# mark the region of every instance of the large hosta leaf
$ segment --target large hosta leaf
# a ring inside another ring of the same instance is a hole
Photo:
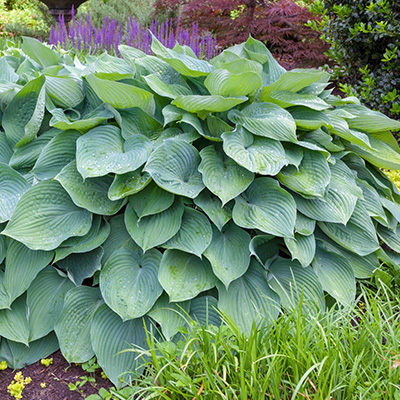
[[[222,134],[224,152],[240,165],[249,171],[265,175],[275,175],[285,166],[289,163],[282,145],[279,141],[255,136],[242,127],[238,127],[234,132],[227,132]]]
[[[260,262],[258,263],[262,264],[267,270],[269,265],[277,256],[279,252],[278,242],[273,235],[257,235],[252,238],[249,245],[250,254],[256,258]]]
[[[19,173],[10,167],[6,164],[0,163],[0,223],[8,221],[11,217],[19,200],[23,194],[29,189],[29,185],[25,178]]]
[[[10,368],[19,369],[36,362],[43,358],[45,358],[54,353],[59,347],[57,338],[54,332],[52,332],[44,338],[29,343],[29,347],[23,344],[9,340],[3,338],[0,344],[0,358],[5,361]]]
[[[315,257],[313,261],[312,266],[320,281],[323,289],[336,299],[339,302],[343,304],[348,305],[354,301],[356,293],[356,284],[352,267],[349,261],[345,257],[341,256],[334,252],[324,250],[322,247],[318,246],[317,248]]]
[[[46,92],[51,98],[55,105],[65,108],[72,108],[76,106],[83,101],[85,96],[82,87],[82,83],[79,81],[67,76],[46,76]]]
[[[145,163],[152,149],[151,141],[143,135],[131,135],[126,142],[122,137],[120,129],[114,126],[108,125],[96,127],[92,130],[77,140],[77,167],[80,174],[85,178],[103,176],[111,172],[118,174],[124,174],[137,169]]]
[[[287,259],[278,258],[269,265],[268,282],[271,287],[279,296],[283,306],[288,309],[295,309],[302,299],[302,308],[305,310],[324,311],[325,307],[325,303],[323,291],[321,284],[317,276],[311,267],[304,268],[296,261],[291,261]]]
[[[211,243],[204,254],[210,262],[214,273],[224,284],[228,288],[231,282],[244,274],[249,266],[250,260],[250,254],[249,249],[250,237],[248,233],[242,229],[238,227],[231,221],[220,231],[214,227]]]
[[[67,292],[75,286],[63,273],[63,276],[55,269],[49,266],[39,273],[39,274],[27,290],[27,295],[28,317],[30,333],[29,342],[42,338],[53,331],[55,322],[58,318],[64,305],[64,299]]]
[[[22,343],[27,346],[29,345],[29,327],[27,317],[28,313],[26,303],[26,295],[24,294],[14,301],[10,309],[6,309],[0,310],[0,335],[9,340],[17,342]]]
[[[61,351],[64,357],[70,362],[82,363],[87,361],[94,356],[90,335],[90,331],[93,317],[97,309],[103,302],[99,289],[85,286],[79,286],[72,289],[66,294],[64,306],[59,318],[56,322],[55,329],[59,342]]]
[[[44,87],[45,79],[43,75],[37,78],[30,80],[15,96],[4,112],[2,120],[2,125],[6,134],[7,139],[10,145],[18,147],[30,142],[35,138],[44,117],[45,97],[45,91]]]
[[[161,327],[162,332],[167,341],[173,338],[180,328],[186,325],[190,308],[190,301],[170,303],[168,295],[164,292],[158,299],[151,310],[148,315],[158,323]]]
[[[198,197],[193,200],[196,205],[205,212],[212,222],[216,225],[220,231],[226,223],[231,219],[232,215],[232,203],[230,203],[224,207],[219,199],[207,190],[203,190]]]
[[[234,161],[214,146],[208,146],[201,151],[200,154],[202,160],[198,169],[202,174],[204,183],[207,188],[221,199],[223,205],[236,197],[245,190],[252,182],[254,178],[254,175],[246,169],[240,166]]]
[[[294,239],[289,238],[285,238],[285,243],[290,252],[292,256],[292,260],[296,259],[300,262],[303,267],[310,265],[314,257],[316,248],[316,244],[314,235],[305,236],[295,233]]]
[[[89,231],[92,220],[92,216],[88,211],[78,207],[74,204],[68,194],[57,181],[44,181],[37,184],[24,193],[17,205],[13,215],[2,234],[9,236],[21,242],[33,250],[52,250],[56,248],[66,239],[73,236],[83,236]]]
[[[379,225],[377,231],[378,235],[380,238],[382,240],[392,249],[397,252],[400,253],[400,231],[399,224],[394,231],[391,230]]]
[[[212,95],[231,96],[245,96],[251,93],[257,89],[262,85],[262,80],[260,74],[250,71],[244,71],[240,73],[233,73],[225,69],[216,69],[208,75],[204,83],[205,86]]]
[[[222,112],[227,111],[231,109],[237,105],[243,103],[249,99],[245,96],[235,97],[226,97],[219,95],[188,95],[186,96],[179,96],[174,99],[171,104],[175,105],[180,108],[189,112],[199,114],[199,116],[206,116],[210,112]]]
[[[31,250],[19,242],[13,240],[9,240],[7,248],[5,266],[6,266],[3,281],[3,289],[7,295],[7,302],[0,304],[0,308],[9,308],[14,300],[25,292],[29,287],[39,272],[45,268],[52,260],[54,252],[36,251]]]
[[[65,258],[57,262],[57,265],[64,270],[67,274],[70,280],[77,286],[81,285],[85,279],[90,278],[95,274],[95,272],[101,270],[101,262],[104,252],[104,250],[100,247],[90,251],[79,254],[71,254]]]
[[[192,198],[194,198],[204,189],[204,185],[202,181],[202,177],[198,169],[200,162],[200,156],[196,148],[188,143],[180,140],[166,139],[163,144],[156,148],[150,156],[144,170],[150,174],[158,186],[170,192]]]
[[[162,245],[164,248],[181,250],[186,252],[194,254],[200,257],[210,244],[212,237],[212,231],[210,222],[204,214],[198,211],[186,207],[183,214],[181,227],[175,236],[174,236]]]
[[[47,67],[59,64],[60,60],[59,55],[48,47],[43,44],[38,40],[33,38],[23,36],[23,41],[22,48],[23,52],[35,61],[42,67]]]
[[[215,297],[209,296],[200,296],[190,301],[190,317],[204,326],[212,325],[215,326],[221,326],[221,315],[218,309],[218,301]]]
[[[130,204],[139,218],[139,222],[142,217],[157,214],[167,209],[173,204],[175,196],[171,193],[165,191],[153,183],[151,183],[138,193],[131,195],[129,199]]]
[[[174,202],[173,205],[163,212],[145,217],[140,220],[130,204],[128,204],[125,213],[125,224],[129,233],[133,239],[144,251],[148,250],[165,242],[174,236],[179,230],[181,226],[182,215],[184,209],[181,198],[177,198]]]
[[[117,388],[132,383],[137,376],[135,372],[141,360],[136,352],[132,350],[132,346],[137,346],[138,349],[146,349],[147,347],[145,326],[142,319],[137,319],[123,322],[120,317],[107,307],[104,303],[98,309],[94,316],[90,331],[91,342],[99,364],[107,376]],[[123,350],[130,350],[126,352]]]
[[[282,141],[297,142],[296,131],[296,125],[294,120],[290,113],[275,104],[269,103],[253,103],[240,111],[236,110],[229,111],[228,118],[234,123],[243,125],[249,131],[256,135],[278,140]]]
[[[108,237],[110,233],[110,224],[106,221],[100,216],[94,214],[92,225],[90,229],[87,234],[81,237],[72,237],[63,242],[60,247],[56,248],[56,254],[53,262],[56,262],[74,253],[84,253],[89,252],[97,248],[103,244]]]
[[[92,74],[85,78],[98,97],[105,103],[107,103],[116,108],[125,109],[133,107],[138,107],[151,114],[153,114],[155,110],[154,96],[150,92],[135,86],[124,83],[101,79]]]
[[[204,60],[200,60],[196,58],[178,52],[167,48],[152,34],[152,43],[151,48],[154,54],[155,54],[174,68],[178,72],[182,75],[193,77],[208,75],[214,68],[211,64]]]
[[[318,225],[324,233],[334,241],[345,248],[362,256],[370,254],[377,250],[379,247],[379,243],[376,234],[375,228],[364,206],[359,201],[357,204],[351,217],[346,225],[339,223],[318,222]]]
[[[162,294],[162,288],[158,281],[158,271],[162,255],[159,251],[154,249],[150,250],[140,257],[140,254],[128,249],[120,249],[112,254],[106,263],[100,274],[100,288],[106,304],[124,320],[138,318],[146,314],[153,306],[157,299]]]
[[[170,98],[174,99],[179,96],[186,95],[191,95],[192,93],[188,86],[176,83],[167,83],[160,79],[160,77],[156,74],[151,74],[143,77],[145,81],[150,87],[154,92],[161,96]]]
[[[81,135],[76,130],[68,130],[60,133],[52,139],[49,142],[42,150],[31,172],[40,180],[44,180],[53,178],[69,163],[75,159],[76,151],[76,141]]]
[[[112,201],[108,197],[108,189],[112,182],[112,178],[110,176],[106,176],[97,178],[91,178],[84,180],[77,170],[75,161],[73,161],[64,168],[62,170],[55,178],[63,187],[68,193],[73,201],[77,206],[85,209],[93,213],[105,215],[112,215],[118,212],[123,204],[123,200]]]
[[[278,90],[270,93],[268,102],[269,101],[278,105],[285,108],[297,105],[300,106],[305,106],[312,109],[317,110],[323,110],[332,107],[319,97],[314,95],[308,94],[304,94],[294,93],[290,91],[286,90]]]
[[[124,174],[120,175],[115,175],[114,179],[112,183],[109,188],[108,197],[113,201],[121,199],[139,192],[143,189],[150,183],[152,179],[149,173],[141,171],[139,168],[138,170]]]
[[[258,229],[264,232],[278,236],[289,237],[293,237],[293,233],[296,217],[296,205],[291,195],[280,187],[278,182],[271,178],[257,178],[249,187],[247,190],[235,199],[235,205],[233,209],[233,219],[237,225],[245,228],[254,229]]]
[[[283,184],[298,193],[306,197],[309,196],[322,197],[330,181],[331,175],[328,163],[325,158],[321,153],[305,149],[303,151],[303,158],[298,168],[291,165],[286,167],[280,171],[278,178]]]
[[[0,131],[0,163],[3,163],[8,164],[12,155],[13,155],[13,152],[7,141],[5,134],[5,133]]]
[[[274,321],[280,311],[280,302],[279,298],[275,292],[269,288],[267,281],[267,272],[257,261],[253,259],[247,272],[241,277],[231,283],[228,289],[221,285],[218,286],[219,298],[218,308],[227,313],[245,334],[249,335],[252,329],[253,323],[258,324],[268,324]]]
[[[163,255],[158,275],[159,282],[168,294],[171,302],[176,302],[189,300],[197,296],[199,293],[212,288],[216,285],[217,281],[210,264],[205,258],[201,259],[196,256],[177,250],[166,250]]]

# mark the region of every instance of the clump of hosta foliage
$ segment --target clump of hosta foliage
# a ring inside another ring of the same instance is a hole
[[[250,332],[252,323],[267,324],[284,308],[295,308],[300,300],[307,311],[324,311],[327,293],[343,305],[353,302],[356,278],[368,278],[381,262],[397,266],[400,249],[398,226],[400,219],[399,192],[379,168],[400,169],[400,151],[390,131],[400,129],[400,123],[360,105],[356,98],[341,99],[330,94],[327,72],[315,70],[283,70],[262,43],[250,39],[225,51],[209,62],[197,59],[190,48],[178,45],[171,51],[153,38],[153,57],[126,46],[120,46],[121,58],[108,56],[90,57],[85,64],[53,51],[33,39],[26,38],[21,50],[8,50],[0,59],[0,220],[1,224],[0,247],[0,358],[16,369],[60,348],[69,362],[83,362],[95,356],[108,377],[117,385],[129,380],[133,374],[119,375],[135,369],[136,356],[132,351],[114,355],[130,345],[146,347],[145,326],[154,323],[167,341],[173,339],[186,314],[201,321],[219,323],[215,309],[223,310],[245,332]]]

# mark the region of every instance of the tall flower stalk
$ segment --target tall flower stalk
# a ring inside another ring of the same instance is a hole
[[[158,38],[165,47],[173,48],[176,43],[189,46],[193,50],[197,57],[209,59],[218,54],[218,49],[216,39],[209,34],[205,35],[200,35],[197,23],[192,24],[191,29],[186,29],[181,26],[179,19],[174,23],[173,19],[169,19],[164,22],[160,23],[156,20],[149,25],[151,26],[143,25],[135,18],[129,17],[126,23],[105,17],[101,26],[96,26],[92,23],[90,13],[88,13],[87,18],[75,18],[74,9],[72,9],[72,19],[69,25],[67,26],[62,15],[59,17],[59,21],[57,25],[51,27],[49,44],[60,45],[65,48],[73,48],[92,54],[102,51],[114,52],[118,54],[118,44],[125,44],[139,49],[150,55],[151,37],[150,32]]]

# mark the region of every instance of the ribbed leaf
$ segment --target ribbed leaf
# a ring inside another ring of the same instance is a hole
[[[137,244],[145,251],[157,246],[165,242],[174,236],[179,230],[181,226],[182,215],[184,209],[181,198],[176,198],[172,206],[160,213],[144,217],[140,220],[130,204],[127,205],[125,213],[125,225],[130,235]]]
[[[205,257],[210,261],[214,273],[223,283],[227,289],[231,282],[244,274],[248,268],[250,261],[250,254],[249,249],[250,237],[248,233],[238,227],[232,222],[231,222],[220,231],[214,227],[212,231],[212,239],[211,243],[204,253]]]
[[[21,198],[22,194],[26,192],[30,186],[23,176],[21,174],[14,170],[6,164],[0,163],[0,223],[8,221],[11,217],[20,198]]]
[[[98,309],[94,316],[90,332],[91,341],[96,355],[97,361],[104,372],[117,388],[131,383],[137,376],[134,372],[141,361],[138,357],[136,352],[132,351],[124,352],[124,350],[131,350],[131,346],[136,346],[140,349],[147,349],[146,334],[142,318],[124,322],[111,310],[104,303]]]
[[[154,117],[137,106],[129,109],[122,110],[118,110],[121,118],[120,124],[123,138],[127,139],[131,136],[140,134],[145,136],[151,139],[155,136],[158,137],[163,129],[162,125],[159,120]]]
[[[178,332],[179,328],[185,326],[187,321],[187,315],[189,312],[191,301],[170,303],[168,295],[165,292],[158,298],[151,311],[147,314],[158,323],[161,327],[162,332],[167,341],[170,341],[175,335]]]
[[[356,284],[352,267],[349,261],[344,257],[339,255],[334,252],[327,251],[319,246],[317,248],[315,257],[313,261],[312,266],[320,281],[323,289],[336,299],[340,304],[349,305],[354,302],[356,291]]]
[[[300,234],[304,236],[308,236],[312,234],[313,233],[315,228],[316,222],[315,220],[307,217],[299,212],[298,211],[296,215],[295,232]]]
[[[378,225],[378,227],[377,232],[380,239],[384,241],[390,248],[399,253],[400,253],[400,231],[399,224],[394,231],[391,230],[384,227],[380,225]]]
[[[95,272],[101,270],[101,262],[104,252],[104,250],[100,247],[96,248],[96,249],[79,254],[71,254],[65,258],[57,262],[57,265],[64,270],[67,274],[70,280],[77,286],[81,285],[85,279],[90,278],[95,274]]]
[[[7,141],[5,133],[0,131],[0,163],[3,163],[8,164],[13,154],[13,152]]]
[[[292,260],[297,259],[304,268],[310,265],[314,257],[316,248],[316,244],[314,235],[305,236],[295,233],[294,239],[286,238],[284,239],[285,243],[291,254]]]
[[[290,113],[295,122],[297,128],[307,130],[315,130],[323,126],[328,127],[331,122],[329,118],[325,113],[302,106],[294,106],[287,109]]]
[[[29,344],[29,327],[27,317],[28,313],[26,303],[26,295],[24,294],[14,301],[10,309],[6,309],[0,310],[0,335],[7,339],[17,342],[25,344],[27,347]]]
[[[73,108],[83,101],[85,96],[82,87],[82,83],[68,76],[46,76],[46,92],[50,97],[54,103],[56,105],[63,108]]]
[[[143,135],[133,135],[129,137],[127,141],[124,141],[118,128],[114,126],[99,126],[78,139],[76,152],[77,154],[77,167],[79,172],[84,178],[91,177],[96,177],[106,175],[111,172],[118,174],[124,174],[137,169],[145,163],[152,149],[151,141]]]
[[[102,295],[107,305],[125,321],[131,319],[142,317],[152,308],[157,299],[162,294],[162,288],[158,281],[158,271],[162,255],[158,250],[153,249],[141,256],[139,254],[128,249],[120,249],[112,254],[106,263],[100,274],[100,287]]]
[[[256,260],[252,259],[249,269],[244,275],[231,283],[228,289],[221,285],[218,286],[219,298],[218,308],[222,311],[228,314],[239,327],[241,331],[248,335],[250,334],[253,323],[267,325],[273,322],[280,312],[280,303],[279,298],[269,287],[267,281],[267,273],[261,265]]]
[[[116,108],[123,109],[134,107],[138,107],[151,114],[153,114],[155,110],[155,103],[153,94],[145,90],[135,86],[123,83],[101,79],[92,74],[85,77],[90,86],[98,97],[105,103],[107,103]]]
[[[45,268],[51,261],[54,254],[53,252],[33,251],[28,248],[21,243],[9,239],[7,248],[5,266],[6,266],[3,281],[3,288],[7,294],[7,304],[0,304],[0,308],[9,308],[13,301],[27,290],[39,272]]]
[[[28,319],[29,323],[30,335],[29,340],[30,342],[41,338],[53,331],[55,322],[60,314],[64,304],[64,299],[67,292],[74,287],[73,283],[65,276],[61,276],[53,267],[48,267],[40,272],[27,291],[27,303],[29,315]]]
[[[155,54],[174,68],[177,72],[183,75],[191,77],[195,77],[207,75],[212,71],[214,67],[206,61],[197,59],[189,56],[164,47],[158,39],[152,34],[152,42],[151,49],[153,52]]]
[[[296,261],[291,261],[287,259],[279,258],[271,263],[268,274],[268,282],[270,287],[279,295],[282,305],[288,309],[295,309],[302,299],[302,309],[309,311],[324,311],[325,307],[325,303],[324,296],[321,284],[317,276],[311,267],[304,268]]]
[[[226,69],[214,69],[207,77],[204,82],[205,86],[212,95],[231,96],[233,97],[238,96],[245,96],[253,92],[262,85],[262,80],[259,73],[248,71],[244,71],[240,73],[233,73]]]
[[[231,109],[237,105],[243,103],[249,99],[245,96],[231,97],[226,97],[219,95],[189,95],[187,96],[178,96],[173,100],[171,104],[175,105],[180,108],[189,112],[193,113],[197,113],[201,116],[206,116],[210,112],[222,112],[227,111]]]
[[[176,249],[197,255],[199,258],[210,245],[212,238],[212,231],[210,222],[204,214],[200,212],[187,207],[186,206],[182,218],[182,223],[180,228],[176,235],[175,235],[161,246],[168,249]]]
[[[81,136],[78,131],[72,130],[68,130],[57,134],[54,138],[50,140],[46,146],[42,150],[32,170],[32,172],[38,180],[43,180],[52,179],[68,164],[75,159],[76,149],[76,141]]]
[[[302,94],[296,93],[286,90],[278,90],[270,93],[269,96],[268,101],[276,104],[284,108],[290,107],[296,105],[300,106],[304,106],[316,110],[324,110],[332,107],[324,101],[320,97],[308,94]]]
[[[126,248],[137,251],[139,250],[139,248],[134,241],[133,241],[126,228],[124,220],[124,215],[118,215],[109,219],[110,227],[110,233],[106,241],[102,245],[104,252],[102,260],[103,266],[113,252],[121,248]]]
[[[263,88],[261,99],[264,101],[269,101],[269,95],[273,92],[279,90],[284,90],[294,92],[296,92],[315,82],[321,81],[326,81],[330,76],[325,72],[320,70],[304,69],[293,69],[282,74],[277,81],[268,86]]]
[[[286,157],[284,149],[282,145],[279,141],[255,136],[242,127],[238,127],[234,132],[227,132],[222,134],[224,152],[240,165],[249,171],[265,175],[276,175],[289,162]]]
[[[43,358],[45,358],[54,353],[59,347],[56,335],[53,332],[43,338],[29,343],[29,347],[21,343],[14,342],[3,338],[0,344],[0,358],[5,361],[10,368],[19,369],[36,362]]]
[[[217,281],[210,264],[205,258],[201,259],[196,256],[177,250],[166,250],[163,255],[158,275],[159,282],[168,294],[171,302],[178,302],[192,299],[202,292],[212,288],[216,285]]]
[[[179,96],[191,95],[192,93],[189,87],[185,85],[173,83],[167,83],[161,80],[157,74],[151,74],[143,77],[145,81],[154,92],[161,96],[166,97],[173,99]]]
[[[33,250],[52,250],[58,247],[63,241],[72,236],[83,236],[89,231],[92,221],[92,217],[90,213],[82,208],[78,208],[72,201],[67,193],[57,181],[43,181],[30,188],[21,198],[18,203],[14,213],[6,228],[2,233],[21,242]]]
[[[73,161],[65,167],[62,170],[55,178],[69,194],[72,200],[77,206],[85,209],[93,213],[104,215],[113,215],[118,212],[123,205],[123,200],[112,201],[108,197],[108,190],[112,182],[112,178],[110,176],[106,176],[95,178],[91,178],[84,180],[77,170],[75,161]]]
[[[115,175],[113,182],[109,188],[108,195],[109,198],[114,201],[121,199],[139,192],[143,189],[150,183],[152,178],[148,172],[142,172],[139,168],[138,170],[124,174],[120,175]]]
[[[296,205],[291,195],[280,187],[277,181],[271,178],[257,178],[249,187],[246,191],[235,199],[235,205],[233,209],[233,219],[236,224],[244,228],[255,229],[278,236],[289,237],[293,237],[293,233],[296,217]]]
[[[359,201],[357,204],[351,217],[346,225],[335,223],[318,222],[318,225],[324,233],[334,241],[345,248],[362,256],[370,254],[377,250],[379,247],[379,243],[376,235],[375,228],[364,206]]]
[[[232,215],[232,202],[224,207],[222,207],[221,201],[215,196],[207,190],[204,190],[192,201],[205,212],[212,222],[216,225],[220,231],[226,223],[231,219]]]
[[[55,323],[55,331],[59,341],[61,351],[64,357],[70,362],[82,363],[87,361],[94,356],[90,334],[93,317],[96,311],[103,302],[99,289],[85,286],[79,286],[70,290],[65,297],[65,303],[59,319]],[[111,346],[111,342],[108,344]]]
[[[246,169],[241,167],[234,161],[214,146],[208,146],[201,151],[200,154],[202,160],[198,169],[202,174],[204,183],[207,188],[221,199],[223,205],[236,197],[245,190],[252,182],[254,178],[254,175]]]
[[[272,261],[277,257],[279,252],[279,248],[277,240],[274,240],[276,236],[270,235],[257,235],[252,238],[249,245],[250,254],[255,257],[260,264],[264,266],[265,269],[267,269]]]
[[[310,196],[321,197],[324,195],[326,189],[330,182],[331,172],[328,164],[324,156],[318,152],[305,149],[303,151],[303,157],[298,169],[294,166],[290,165],[281,170],[277,177],[281,183],[298,193],[306,197]]]
[[[241,110],[233,110],[229,112],[228,117],[233,123],[240,124],[245,128],[255,135],[262,136],[282,141],[297,142],[296,131],[296,124],[289,112],[274,104],[270,103],[254,103]]]
[[[195,198],[204,188],[201,175],[198,171],[198,167],[200,163],[200,155],[195,147],[183,141],[170,139],[166,139],[163,144],[156,148],[150,156],[144,170],[150,174],[158,186],[170,192],[191,198]]]
[[[139,218],[138,222],[143,217],[151,215],[157,214],[169,208],[173,203],[175,198],[174,194],[165,191],[152,182],[142,190],[136,194],[130,195],[129,200],[130,204]]]
[[[108,237],[110,233],[110,224],[106,221],[100,216],[94,214],[92,225],[90,229],[87,234],[81,237],[72,237],[63,242],[56,250],[56,254],[53,262],[55,263],[59,260],[61,260],[73,253],[84,253],[89,252],[97,248],[103,244]]]
[[[60,58],[58,54],[54,51],[42,44],[39,40],[32,38],[23,36],[23,41],[22,48],[23,52],[35,61],[42,67],[46,67],[59,64],[60,62]]]
[[[2,125],[9,143],[13,147],[19,147],[30,142],[35,138],[44,117],[45,97],[45,91],[44,86],[45,78],[42,76],[31,80],[15,95],[10,103],[5,110],[2,120]]]
[[[218,301],[215,297],[209,296],[201,296],[194,299],[190,301],[190,317],[204,326],[212,325],[217,327],[221,325],[221,316],[218,310]]]

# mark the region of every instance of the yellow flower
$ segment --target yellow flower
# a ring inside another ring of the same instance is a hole
[[[47,383],[44,382],[40,383],[41,388],[46,388],[46,384]]]
[[[46,359],[41,359],[41,364],[47,367],[49,367],[49,365],[53,364],[53,358],[50,358]]]
[[[1,361],[0,364],[0,370],[5,370],[8,366],[6,361]]]
[[[102,370],[101,372],[101,377],[104,379],[108,379],[106,375]]]

